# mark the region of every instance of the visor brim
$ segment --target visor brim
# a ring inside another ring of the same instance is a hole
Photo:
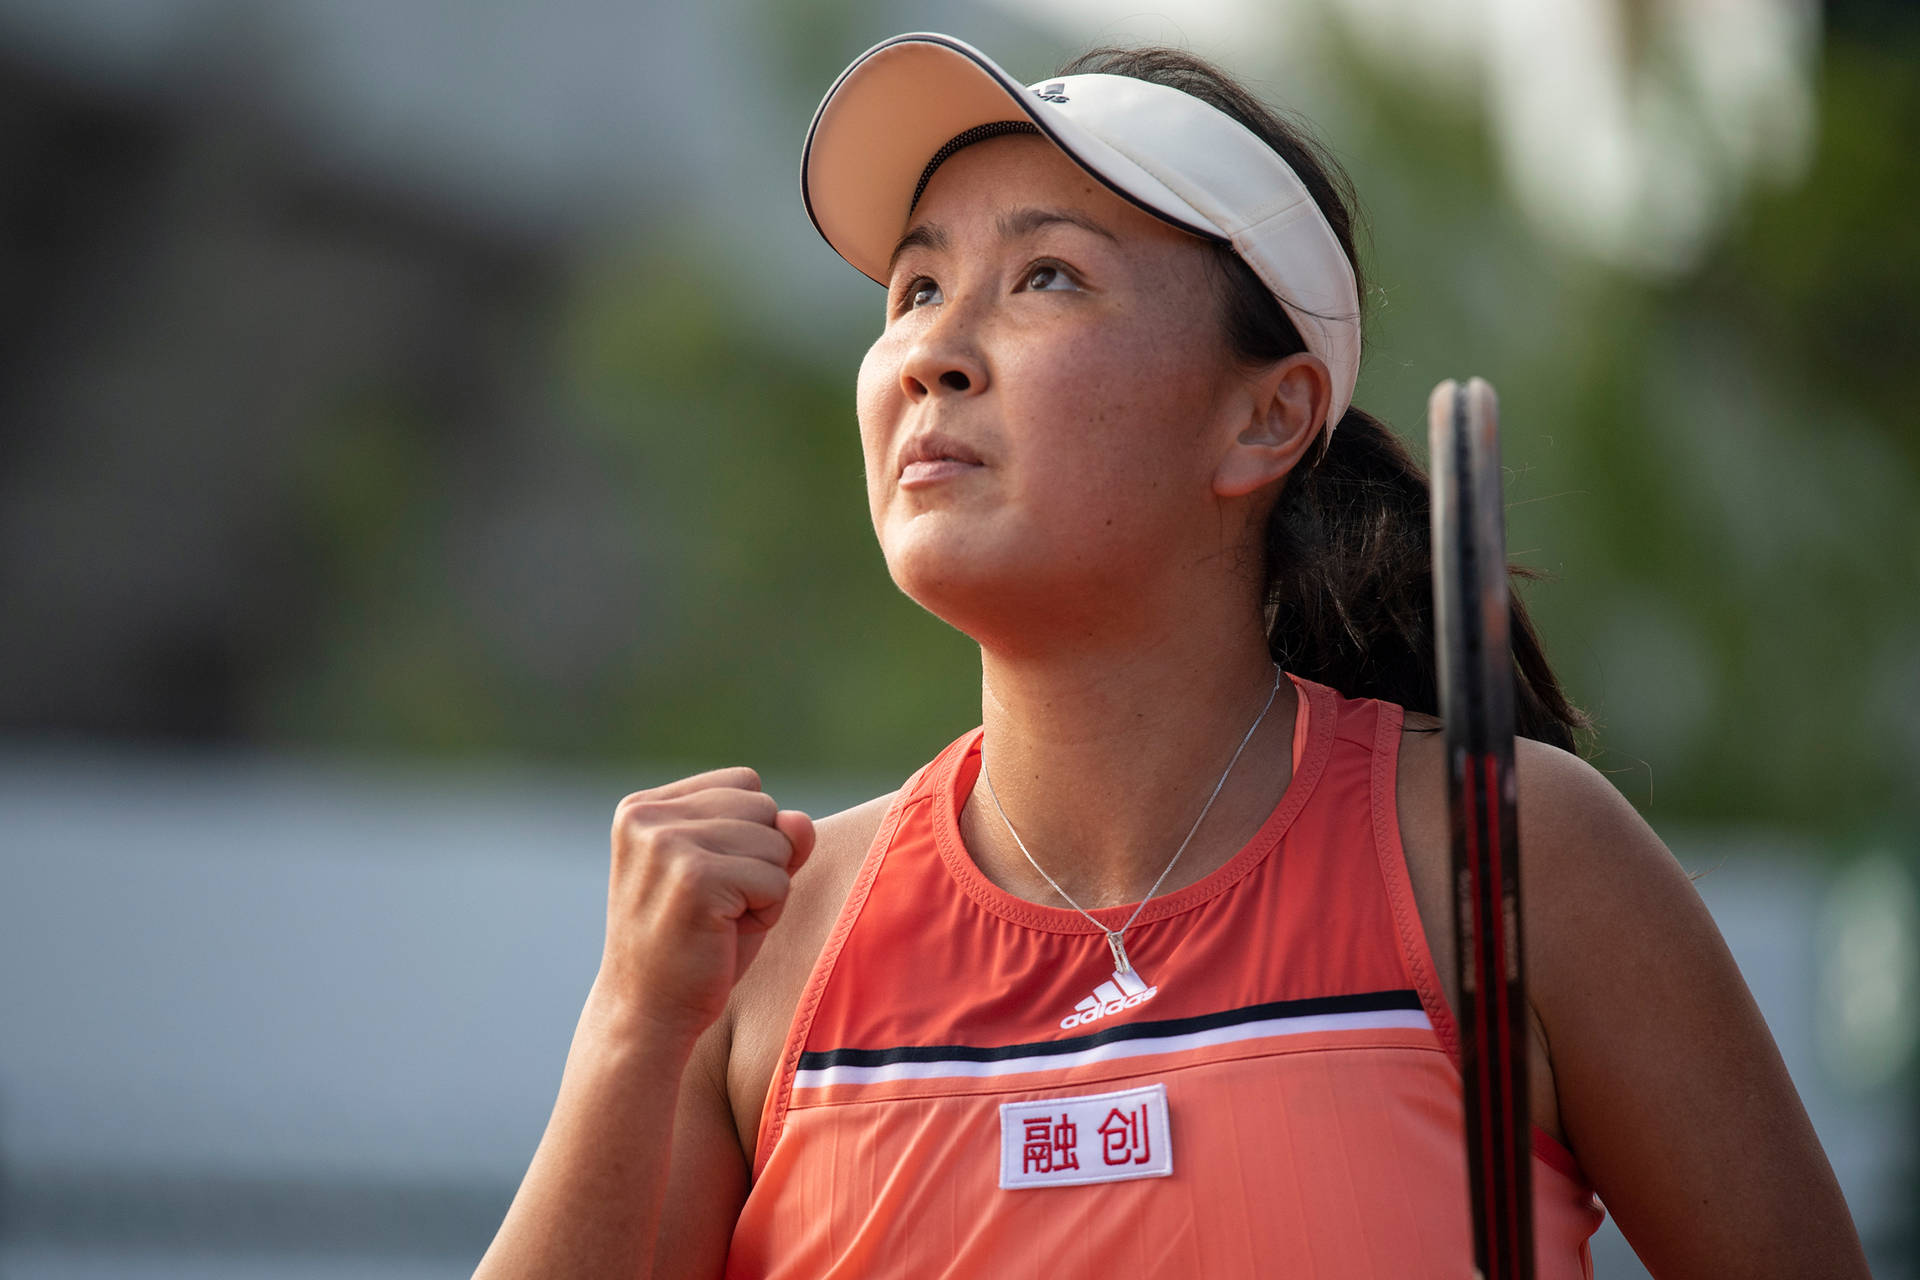
[[[826,241],[857,270],[884,285],[892,253],[906,228],[915,192],[929,160],[950,140],[980,125],[1026,118],[1076,164],[1118,196],[1159,219],[1206,240],[1226,244],[1229,239],[1183,201],[1060,112],[1047,110],[1046,101],[975,49],[944,35],[912,32],[875,45],[852,64],[826,94],[810,126],[802,164],[802,193],[810,219]],[[1151,193],[1151,200],[1120,184],[1102,165]]]

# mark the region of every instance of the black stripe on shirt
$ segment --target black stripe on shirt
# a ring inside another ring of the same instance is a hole
[[[1411,989],[1278,1001],[1184,1018],[1123,1023],[1094,1033],[1060,1040],[987,1047],[958,1045],[893,1047],[879,1049],[849,1048],[802,1052],[797,1069],[813,1070],[836,1066],[878,1066],[901,1062],[993,1061],[1069,1054],[1119,1041],[1168,1037],[1271,1019],[1396,1009],[1421,1010],[1419,994]]]

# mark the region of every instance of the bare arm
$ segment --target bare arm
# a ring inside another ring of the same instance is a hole
[[[1520,758],[1521,847],[1527,860],[1529,993],[1546,1027],[1563,1128],[1600,1195],[1649,1270],[1660,1280],[1869,1276],[1861,1244],[1833,1173],[1758,1008],[1695,888],[1657,836],[1605,779],[1579,759],[1541,744],[1522,742]]]
[[[706,773],[622,800],[614,825],[606,952],[576,1031],[551,1120],[501,1227],[475,1274],[477,1280],[517,1277],[617,1277],[717,1273],[745,1188],[746,1172],[723,1089],[727,1030],[719,1020],[730,990],[757,953],[787,900],[791,875],[812,851],[813,827],[804,814],[779,810],[749,769]],[[688,1244],[667,1268],[652,1265],[661,1235],[661,1210],[676,1163],[680,1180],[704,1180],[714,1194],[678,1198],[676,1216],[697,1215],[700,1222],[676,1221],[676,1238]]]
[[[700,1090],[700,1072],[687,1069],[695,1046],[680,1032],[649,1025],[608,1006],[595,990],[578,1023],[549,1124],[500,1229],[475,1274],[477,1280],[525,1276],[634,1276],[646,1274],[636,1261],[652,1255],[668,1178],[675,1115],[682,1093]]]
[[[673,1129],[672,1154],[654,1255],[654,1280],[717,1276],[722,1271],[738,1217],[750,1191],[750,1168],[762,1112],[776,1079],[794,1008],[893,796],[889,794],[814,822],[815,841],[803,874],[796,875],[778,927],[770,933],[752,968],[735,985],[725,1015],[703,1036],[683,1080]]]

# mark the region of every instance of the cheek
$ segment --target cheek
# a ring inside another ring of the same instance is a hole
[[[856,412],[871,503],[877,503],[879,496],[878,482],[885,452],[899,418],[904,401],[897,374],[898,362],[884,337],[869,349],[861,363],[856,384]]]
[[[1083,501],[1108,496],[1111,501],[1131,504],[1158,493],[1172,498],[1181,478],[1201,462],[1198,448],[1210,415],[1214,388],[1205,366],[1187,347],[1184,334],[1143,331],[1117,335],[1110,328],[1055,345],[1032,344],[1019,355],[1004,385],[1024,389],[1018,416],[1033,426],[1030,437],[1062,455],[1047,469],[1052,480],[1077,490]]]

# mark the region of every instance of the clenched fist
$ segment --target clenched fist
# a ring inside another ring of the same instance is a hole
[[[766,933],[779,919],[795,872],[814,848],[814,826],[806,813],[778,808],[752,769],[737,767],[710,771],[627,796],[618,805],[613,826],[606,941],[596,990],[651,1024],[692,1038],[717,1019],[735,982],[757,954]]]

